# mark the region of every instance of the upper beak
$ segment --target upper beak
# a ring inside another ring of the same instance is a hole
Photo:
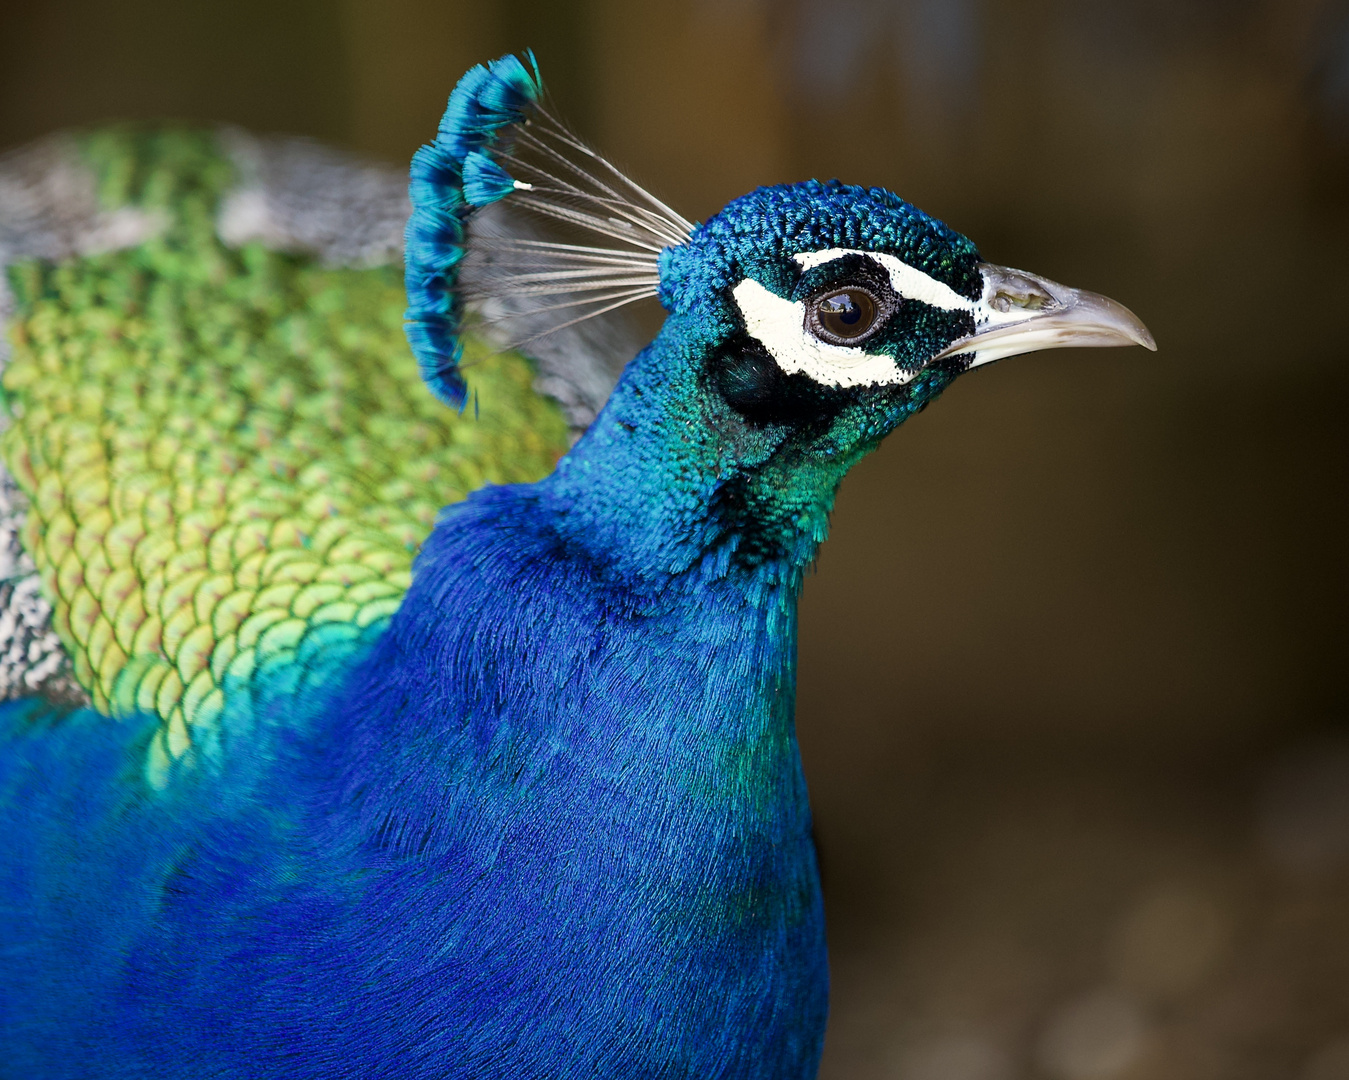
[[[971,356],[970,367],[980,366],[1005,357],[1052,348],[1139,345],[1156,352],[1156,341],[1143,323],[1123,305],[1099,294],[1073,288],[1018,270],[987,263],[979,265],[984,281],[984,292],[975,310],[976,332],[952,344],[934,359],[956,356]]]

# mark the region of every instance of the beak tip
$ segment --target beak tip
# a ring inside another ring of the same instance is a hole
[[[1135,338],[1136,343],[1140,345],[1149,351],[1154,352],[1158,351],[1158,347],[1154,337],[1150,331],[1140,323]]]

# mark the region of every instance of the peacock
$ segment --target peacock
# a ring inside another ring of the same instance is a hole
[[[757,188],[701,224],[688,221],[594,151],[559,120],[530,53],[470,69],[405,180],[314,144],[222,130],[116,127],[48,139],[0,160],[0,316],[5,322],[0,494],[0,1076],[11,1078],[813,1078],[820,1059],[829,995],[824,916],[807,793],[793,725],[798,595],[847,470],[963,373],[1018,353],[1069,345],[1155,345],[1139,319],[1107,298],[983,261],[970,240],[886,190],[815,181]],[[656,298],[665,311],[659,333],[641,348],[621,322],[627,305]]]

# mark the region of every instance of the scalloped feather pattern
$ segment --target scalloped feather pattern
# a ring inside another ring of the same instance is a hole
[[[226,707],[254,693],[315,681],[380,631],[407,589],[414,555],[442,507],[485,483],[529,482],[547,473],[568,445],[567,425],[556,405],[532,392],[533,368],[516,354],[495,354],[469,340],[480,415],[460,417],[428,395],[401,334],[402,293],[396,269],[339,270],[251,244],[235,252],[214,234],[215,208],[232,177],[210,135],[97,135],[87,143],[108,200],[141,202],[169,213],[170,227],[136,248],[53,264],[31,261],[10,269],[18,305],[3,388],[12,419],[0,448],[30,506],[24,538],[54,609],[54,627],[73,657],[75,677],[105,714],[152,712],[163,722],[151,755],[163,763],[211,743]]]

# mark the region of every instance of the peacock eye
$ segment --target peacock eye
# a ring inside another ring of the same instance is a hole
[[[816,336],[829,344],[855,345],[866,339],[880,325],[881,303],[867,290],[855,286],[833,289],[818,295],[807,306],[809,328]]]

